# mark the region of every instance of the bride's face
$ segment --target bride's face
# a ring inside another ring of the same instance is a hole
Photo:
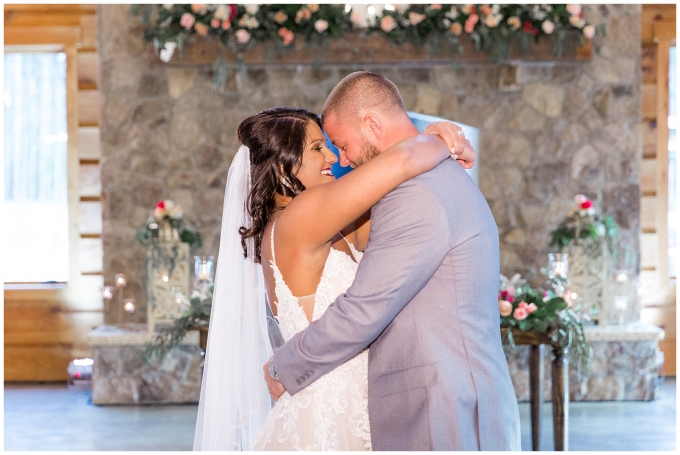
[[[331,172],[331,165],[339,161],[336,156],[326,145],[326,139],[319,126],[314,121],[309,121],[307,125],[307,137],[302,157],[302,162],[296,176],[307,189],[317,185],[325,183],[332,182],[335,178]]]

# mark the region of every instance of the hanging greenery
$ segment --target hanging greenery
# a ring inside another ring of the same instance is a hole
[[[318,43],[328,39],[340,39],[353,29],[361,28],[367,33],[379,33],[395,44],[410,43],[416,45],[431,44],[434,53],[444,44],[452,45],[452,51],[462,52],[461,39],[473,41],[477,50],[487,52],[493,60],[507,59],[510,43],[515,42],[521,51],[528,52],[530,44],[549,36],[553,41],[553,51],[558,57],[571,47],[605,33],[604,25],[597,26],[585,22],[580,4],[544,5],[421,5],[388,5],[367,28],[361,25],[362,20],[355,12],[341,4],[220,5],[216,4],[166,4],[162,5],[133,5],[132,13],[141,17],[147,25],[143,38],[153,43],[163,61],[170,61],[176,49],[182,50],[186,42],[193,41],[197,36],[216,40],[239,55],[253,48],[257,42],[273,44],[276,52],[280,53],[301,38],[310,43]]]

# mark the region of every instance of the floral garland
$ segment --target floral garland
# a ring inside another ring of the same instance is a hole
[[[467,36],[475,45],[476,49],[490,52],[492,59],[499,60],[507,58],[509,51],[509,44],[514,41],[523,53],[528,53],[531,40],[537,42],[543,37],[549,36],[554,37],[554,53],[560,57],[570,42],[569,38],[577,38],[581,44],[586,40],[592,40],[597,34],[604,35],[605,31],[604,25],[595,26],[584,21],[582,7],[577,4],[535,5],[475,5],[471,4],[459,5],[389,5],[377,19],[371,31],[380,33],[395,44],[410,42],[417,44],[423,44],[430,38],[446,37],[451,44],[459,44],[460,37]]]
[[[571,358],[587,371],[592,357],[592,347],[586,340],[582,325],[579,317],[572,309],[572,303],[569,291],[564,289],[564,283],[558,279],[553,279],[549,283],[554,290],[544,290],[532,287],[518,273],[510,279],[501,274],[498,298],[502,326],[508,327],[503,342],[505,348],[510,349],[515,347],[511,328],[516,328],[523,332],[533,330],[548,335],[552,341],[570,349]]]
[[[522,52],[528,52],[531,40],[537,42],[544,36],[554,36],[554,53],[560,57],[572,40],[567,39],[578,37],[580,41],[591,40],[598,34],[604,35],[604,25],[596,26],[585,22],[580,4],[561,5],[433,5],[389,5],[365,31],[379,33],[395,44],[409,42],[419,46],[431,40],[435,52],[443,40],[453,45],[460,44],[460,38],[467,35],[477,49],[489,52],[494,60],[507,59],[509,43],[515,41]],[[289,47],[300,36],[307,42],[329,38],[340,38],[346,33],[359,26],[360,18],[343,5],[323,4],[240,5],[232,4],[166,4],[162,5],[133,5],[131,12],[148,24],[143,37],[153,43],[163,61],[170,61],[176,49],[182,50],[185,42],[193,40],[195,36],[213,38],[239,53],[251,49],[257,43],[274,43],[279,50]]]
[[[595,210],[592,200],[580,194],[575,196],[575,204],[572,208],[567,217],[551,234],[550,246],[557,248],[560,252],[571,243],[577,244],[586,240],[593,240],[598,241],[604,238],[607,242],[611,253],[615,256],[619,227],[612,217],[608,215],[603,216]]]
[[[349,13],[345,12],[344,5],[317,4],[297,5],[247,5],[168,4],[164,5],[133,5],[132,14],[142,15],[143,21],[150,22],[151,16],[155,14],[155,23],[146,28],[143,37],[160,51],[160,58],[164,61],[170,61],[176,48],[182,50],[184,43],[196,36],[213,38],[236,51],[250,50],[257,42],[264,43],[273,42],[282,47],[289,47],[300,35],[307,41],[331,37],[338,38],[353,28]]]

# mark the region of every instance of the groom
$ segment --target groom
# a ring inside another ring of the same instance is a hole
[[[286,390],[293,395],[370,345],[368,400],[373,450],[521,450],[518,407],[501,344],[497,298],[499,270],[499,245],[497,227],[484,197],[461,166],[449,159],[431,171],[403,183],[372,208],[369,240],[353,285],[328,308],[324,315],[282,346],[264,369],[271,395],[276,399]],[[354,72],[343,79],[332,91],[323,107],[322,122],[325,130],[340,152],[342,165],[360,166],[397,142],[419,133],[406,114],[397,87],[385,77],[367,72]]]

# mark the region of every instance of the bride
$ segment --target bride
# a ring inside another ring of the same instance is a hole
[[[370,223],[370,208],[384,196],[406,180],[432,169],[450,155],[447,145],[460,144],[465,140],[450,122],[438,122],[427,128],[435,134],[420,135],[400,142],[342,178],[335,181],[330,168],[338,159],[326,146],[318,116],[300,108],[274,108],[250,117],[242,122],[237,133],[241,146],[229,170],[223,213],[222,232],[208,341],[193,450],[370,450],[371,444],[367,406],[367,351],[362,352],[294,396],[284,393],[273,407],[262,374],[262,366],[272,354],[266,327],[265,291],[284,336],[287,340],[320,317],[330,304],[351,285],[368,238]],[[452,156],[460,161],[474,160],[474,152],[467,152],[473,156]],[[369,144],[363,144],[366,154],[371,152]]]

